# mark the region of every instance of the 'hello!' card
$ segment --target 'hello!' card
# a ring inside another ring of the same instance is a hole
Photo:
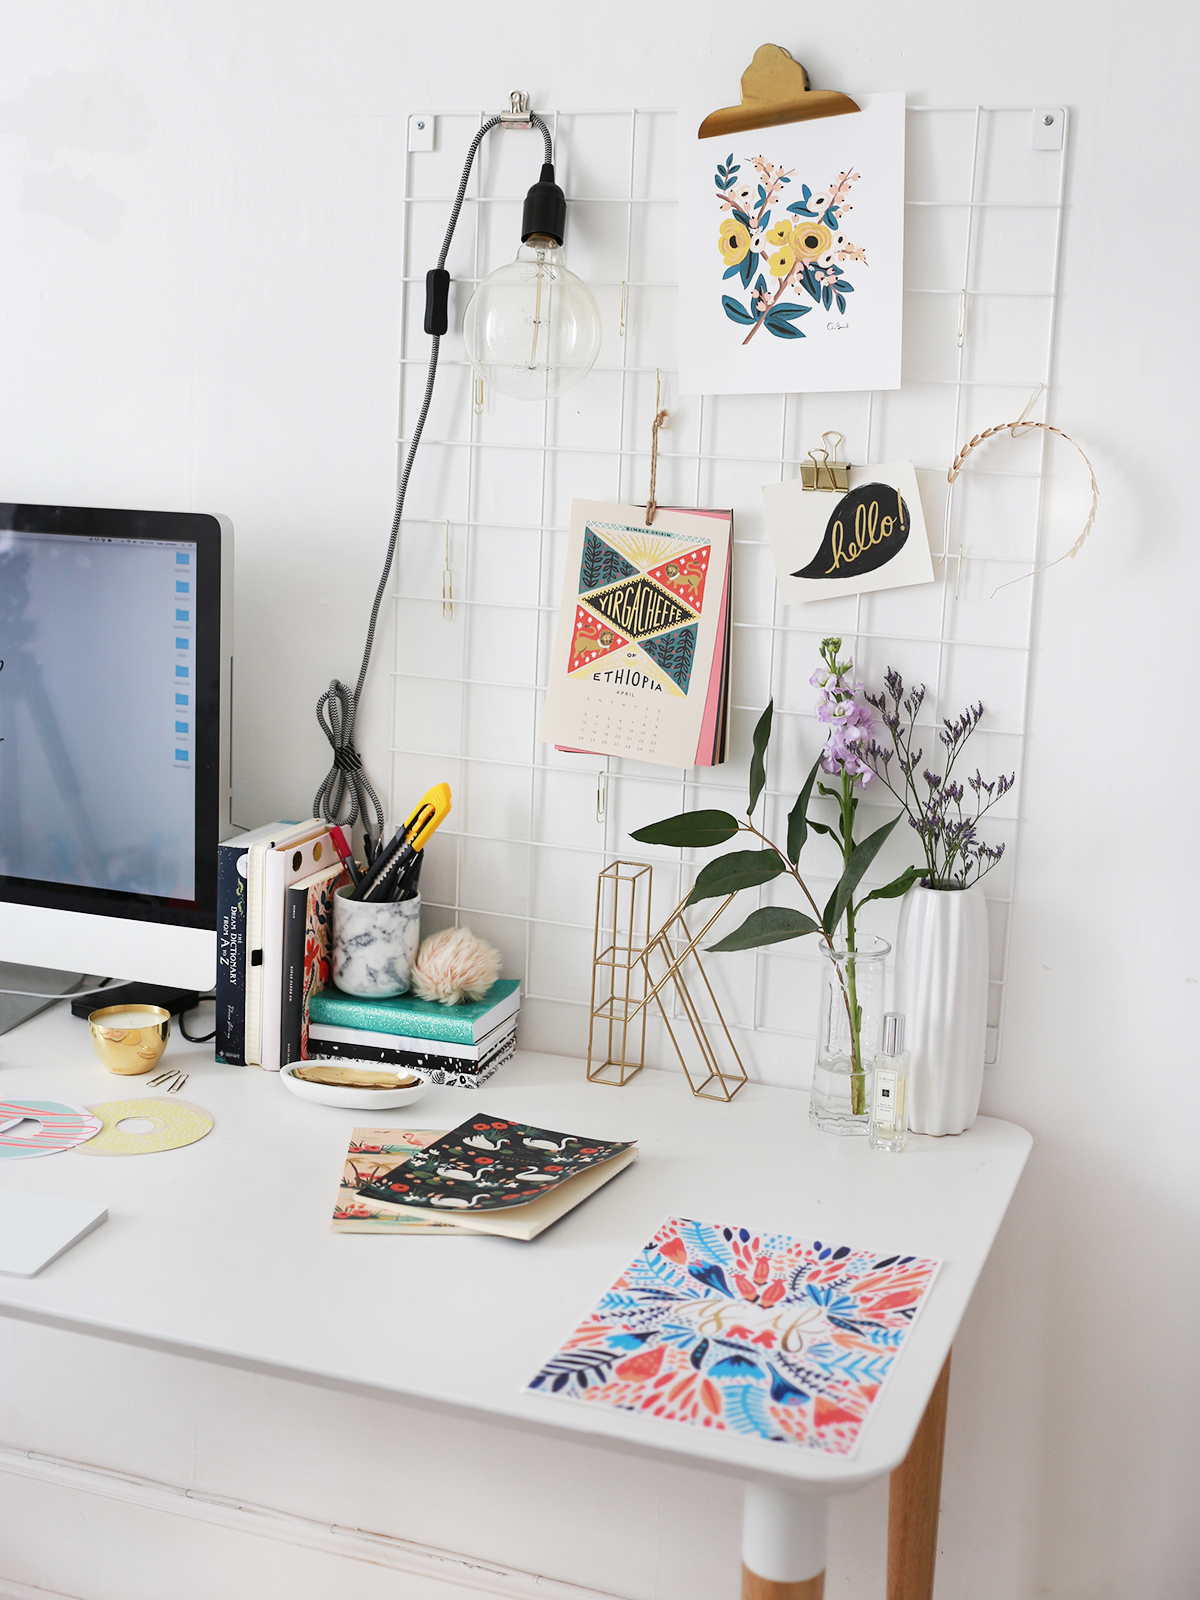
[[[932,582],[934,574],[915,471],[910,461],[850,467],[848,492],[804,488],[799,478],[765,485],[762,491],[770,540],[778,577],[780,600],[790,604]]]

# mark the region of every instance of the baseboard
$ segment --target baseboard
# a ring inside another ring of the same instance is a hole
[[[243,1500],[215,1496],[108,1469],[42,1454],[0,1446],[0,1472],[6,1473],[188,1519],[449,1584],[504,1600],[621,1600],[613,1594],[367,1530],[332,1525]],[[6,1580],[0,1574],[0,1600],[77,1600]]]

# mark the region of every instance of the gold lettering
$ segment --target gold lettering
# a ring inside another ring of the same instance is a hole
[[[831,552],[833,556],[833,563],[827,570],[827,574],[835,571],[840,564],[843,557],[843,548],[844,530],[840,519],[834,523],[831,538]]]

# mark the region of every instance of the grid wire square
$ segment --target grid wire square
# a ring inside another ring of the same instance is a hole
[[[668,458],[683,457],[685,467],[690,473],[685,504],[694,504],[695,460],[698,452],[702,413],[706,408],[703,397],[679,395],[672,372],[630,371],[623,374],[625,410],[621,446],[626,450],[649,451],[657,395],[659,408],[668,410],[668,419],[659,434],[659,458],[661,472]]]
[[[571,216],[580,197],[595,196],[618,202],[630,193],[632,117],[628,112],[573,112],[559,113],[557,121],[556,152],[562,151],[556,177],[572,202]],[[620,219],[623,233],[623,208],[611,203],[605,209],[613,214],[608,226]]]
[[[533,816],[533,834],[537,840],[550,844],[573,847],[585,844],[596,850],[603,849],[604,825],[596,820],[597,775],[605,766],[604,756],[574,755],[563,769],[537,773],[534,791]]]
[[[823,434],[830,431],[843,435],[836,459],[860,464],[870,458],[875,446],[872,422],[877,396],[872,393],[845,392],[788,395],[782,462],[778,473],[767,472],[762,482],[800,477],[800,465],[809,461],[811,452],[824,448]]]
[[[527,874],[529,869],[529,846],[463,836],[461,842],[459,902],[469,913],[484,912],[503,914],[508,917],[523,918],[528,914]]]
[[[956,584],[957,594],[949,599],[946,617],[947,637],[956,641],[1005,647],[1022,657],[1030,626],[1034,586],[1032,581],[1012,581],[1015,569],[1012,563],[970,558],[964,560],[961,577]]]
[[[430,438],[421,442],[419,471],[414,470],[410,481],[404,508],[405,521],[443,524],[447,516],[453,522],[465,522],[471,515],[468,502],[468,447],[460,444],[444,444]],[[407,446],[401,446],[401,455],[406,454]]]
[[[501,523],[540,526],[543,512],[543,476],[546,469],[546,459],[540,449],[505,450],[498,446],[478,446],[472,453],[472,520],[481,523]],[[461,470],[466,473],[464,462]]]
[[[894,589],[880,590],[862,597],[861,623],[864,634],[871,637],[874,644],[888,646],[891,641],[937,641],[940,632],[943,607],[943,587],[947,580],[945,568],[934,565],[934,581]],[[877,690],[882,684],[874,681],[871,686]],[[952,567],[949,582],[954,583]],[[878,659],[878,651],[874,651],[873,659]]]
[[[470,621],[463,664],[466,677],[473,680],[523,686],[533,689],[536,685],[536,637],[531,612],[490,605],[476,607]],[[455,606],[455,614],[467,615],[465,606]],[[440,607],[436,614],[441,621]]]
[[[558,448],[613,449],[617,444],[623,380],[620,371],[594,371],[587,380],[575,386],[555,402],[550,420],[549,442]]]
[[[902,369],[905,383],[939,382],[954,383],[958,372],[958,346],[959,306],[954,297],[906,294],[904,298],[904,316]],[[972,318],[968,313],[968,338]]]
[[[1050,295],[1054,290],[1059,217],[1057,210],[1038,208],[1008,209],[984,209],[977,217],[973,236],[970,287],[974,293]]]
[[[625,208],[608,203],[576,199],[569,206],[568,239],[564,251],[564,259],[569,269],[590,285],[619,286],[626,277],[628,215]],[[637,278],[645,275],[635,271],[632,276]]]
[[[629,287],[626,299],[626,358],[629,365],[645,369],[659,368],[674,371],[678,370],[677,288],[635,285]]]
[[[466,749],[474,755],[491,760],[512,762],[524,758],[530,746],[533,704],[533,691],[470,683],[464,690],[464,720],[463,734]]]
[[[563,450],[548,457],[546,461],[546,521],[556,527],[569,528],[572,502],[577,499],[611,502],[618,492],[619,458],[615,451],[591,451]],[[559,594],[556,590],[553,603],[558,603]]]
[[[588,1009],[591,987],[593,936],[591,928],[569,928],[534,921],[530,926],[527,986],[530,993],[565,1002],[573,1002],[578,1021],[582,1023],[582,1044],[570,1053],[583,1056],[586,1052]],[[554,1053],[568,1053],[561,1044]]]
[[[556,850],[548,852],[535,853],[530,868],[531,913],[537,920],[593,934],[597,875],[602,863],[599,851]]]
[[[472,420],[472,371],[467,365],[447,365],[443,371],[440,361],[438,380],[425,425],[425,440],[441,439],[467,441],[471,436]],[[414,362],[402,366],[400,428],[402,437],[408,439],[419,417],[427,381],[427,369],[423,363]],[[420,339],[429,344],[422,333]]]
[[[873,460],[881,462],[909,460],[920,470],[939,470],[943,478],[954,452],[956,420],[956,390],[951,384],[911,383],[899,390],[886,392],[878,396],[874,419]]]
[[[531,839],[531,795],[539,775],[524,765],[488,764],[470,764],[454,796],[453,824],[466,833],[521,842]],[[532,837],[536,840],[538,836],[535,828]]]
[[[904,258],[904,285],[909,291],[958,293],[963,284],[967,258],[969,211],[967,207],[930,207],[908,207],[905,223]]]
[[[1027,384],[1029,391],[1046,378],[1053,322],[1053,303],[1050,299],[1021,297],[1003,298],[977,296],[973,298],[969,313],[965,351],[965,375],[973,381],[1007,385]]]
[[[906,118],[905,193],[907,201],[944,202],[966,202],[971,198],[973,178],[973,148],[977,114],[974,110],[910,109]]]
[[[674,112],[642,112],[637,114],[632,181],[632,192],[635,196],[652,199],[674,206],[677,202],[676,171],[678,140],[678,119]]]
[[[657,205],[636,204],[631,209],[629,279],[635,284],[675,288],[673,273],[677,261],[678,241],[678,208],[676,203],[664,203]],[[717,229],[714,223],[712,247],[715,255],[717,247]]]
[[[957,641],[945,644],[942,688],[939,698],[942,717],[955,717],[964,707],[982,700],[985,707],[987,727],[995,731],[1018,733],[1023,730],[1025,706],[1025,681],[1026,661],[1023,653],[998,650],[987,644]]]
[[[459,682],[407,676],[403,671],[396,676],[396,702],[404,708],[404,722],[401,730],[405,747],[441,756],[452,757],[460,753],[462,733],[460,723],[463,699],[468,691]]]
[[[412,200],[407,207],[407,235],[405,243],[404,275],[414,281],[415,292],[410,298],[416,301],[422,318],[424,306],[423,284],[426,272],[437,263],[449,218],[449,205],[439,197],[431,200]],[[474,275],[474,207],[465,207],[452,240],[446,264],[452,280],[471,280]]]
[[[466,593],[471,599],[518,607],[527,614],[518,620],[523,624],[532,617],[534,610],[530,597],[536,593],[539,558],[540,532],[535,524],[522,527],[472,527],[468,551],[463,551],[459,558],[465,566]],[[513,644],[518,618],[509,621],[509,644]],[[481,609],[480,620],[494,620]],[[452,536],[452,557],[455,543]]]

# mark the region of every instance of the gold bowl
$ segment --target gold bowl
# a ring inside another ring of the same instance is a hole
[[[124,1004],[100,1009],[90,1013],[88,1020],[94,1050],[102,1065],[112,1073],[122,1075],[138,1075],[150,1071],[162,1057],[170,1036],[170,1012],[157,1006]],[[133,1015],[142,1020],[140,1026],[110,1026],[104,1019],[118,1019],[125,1024]]]

